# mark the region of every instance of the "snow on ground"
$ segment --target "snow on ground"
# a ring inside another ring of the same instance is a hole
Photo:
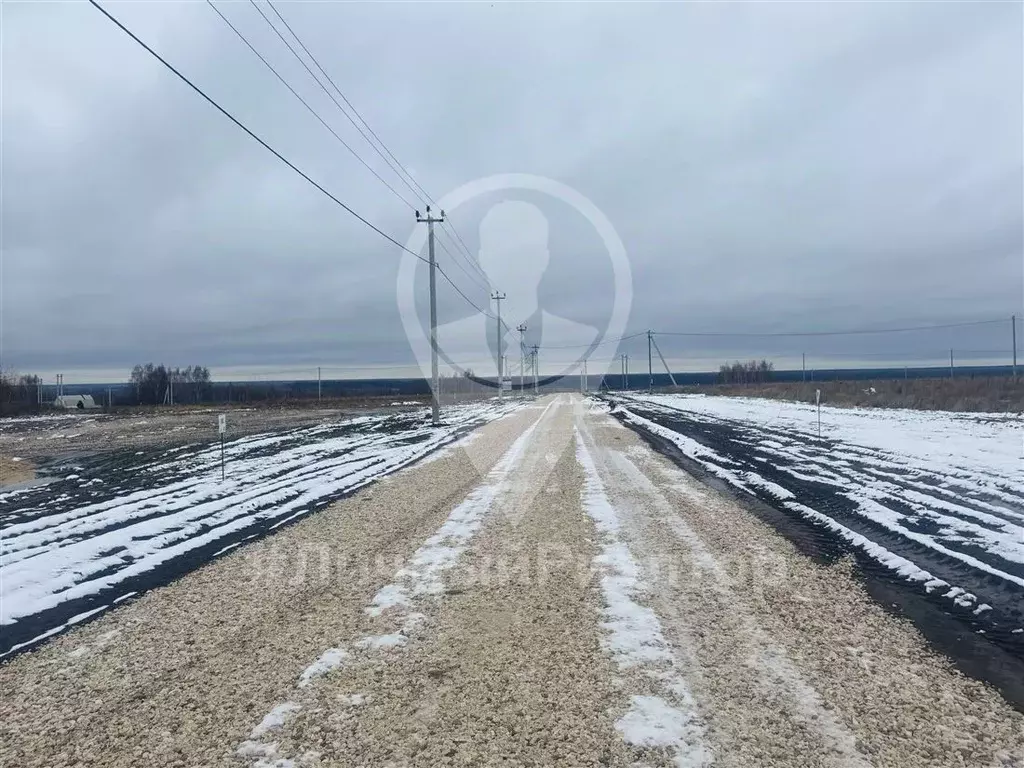
[[[221,480],[221,446],[209,443],[166,450],[158,454],[125,452],[95,461],[80,460],[47,485],[0,495],[0,623],[4,628],[0,657],[114,603],[127,592],[153,587],[220,554],[325,505],[458,439],[465,431],[517,408],[518,403],[491,401],[446,409],[446,425],[433,429],[423,414],[366,416],[337,423],[242,438],[225,443],[226,478]]]
[[[877,449],[895,457],[904,457],[922,468],[948,472],[952,469],[1002,481],[1024,493],[1024,477],[1021,472],[1024,455],[1024,418],[1018,415],[875,408],[844,408],[821,405],[821,436],[845,443]],[[636,394],[631,399],[681,410],[691,414],[750,423],[765,428],[796,432],[817,437],[817,410],[814,404],[756,398]]]
[[[685,679],[678,671],[671,647],[666,642],[658,615],[639,600],[647,591],[640,568],[620,534],[619,518],[607,495],[594,461],[580,433],[575,431],[576,455],[585,476],[580,502],[601,536],[595,564],[599,570],[604,606],[602,614],[603,644],[621,670],[633,670],[647,678],[661,695],[631,695],[628,710],[615,724],[627,744],[642,747],[659,747],[669,750],[674,764],[683,768],[697,768],[711,763],[710,755],[704,744],[704,729],[697,716],[695,703]]]
[[[483,519],[500,497],[509,492],[512,473],[521,463],[538,425],[551,410],[553,403],[549,403],[534,422],[518,437],[488,473],[482,483],[474,488],[464,500],[453,509],[437,531],[418,548],[406,564],[395,573],[391,582],[380,588],[363,612],[373,618],[385,617],[396,627],[393,632],[362,637],[351,644],[354,649],[369,653],[402,649],[409,637],[427,618],[416,609],[415,602],[422,599],[439,600],[444,596],[443,573],[454,567],[483,523]],[[270,721],[279,726],[277,714],[289,715],[301,709],[301,705],[289,700],[273,708],[235,752],[242,758],[255,758],[252,768],[295,764],[281,755],[277,743],[271,741],[263,724]],[[346,648],[329,648],[312,664],[303,671],[297,684],[298,689],[307,688],[319,678],[344,665],[358,662]],[[363,694],[356,694],[345,702],[356,706],[365,702]]]
[[[961,607],[980,613],[991,609],[977,590],[954,584],[986,585],[991,579],[1015,595],[1024,587],[1024,482],[1021,475],[1024,420],[1018,416],[881,409],[821,408],[821,439],[814,405],[756,399],[674,395],[633,395],[616,399],[626,410],[626,420],[674,443],[682,453],[726,481],[833,532],[902,577],[923,584],[928,593],[938,590]]]

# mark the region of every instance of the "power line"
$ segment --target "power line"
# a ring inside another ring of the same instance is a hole
[[[99,11],[133,40],[205,100],[250,137],[328,198],[358,220],[389,242],[426,264],[428,260],[406,247],[355,211],[300,169],[239,120],[177,69],[104,8],[97,0],[87,0]],[[489,312],[479,307],[476,303],[469,299],[447,274],[438,265],[437,270],[464,300],[484,316],[494,317]]]
[[[415,209],[415,205],[411,203],[395,189],[364,160],[285,79],[232,23],[214,4],[211,0],[205,1],[234,33],[260,60],[312,115],[365,167],[394,195],[411,210]]]
[[[546,350],[561,349],[565,349],[588,348],[602,346],[607,344],[616,343],[634,338],[639,336],[646,335],[646,331],[618,337],[613,339],[603,340],[595,344],[566,345],[548,346],[540,346],[537,348]]]
[[[411,203],[392,186],[365,161],[323,118],[287,81],[214,4],[211,0],[206,0],[208,4],[234,33],[260,60],[313,116],[379,181],[397,198],[411,210],[415,210],[415,205]],[[453,261],[470,279],[474,279],[473,275],[467,271],[452,257]],[[475,282],[487,291],[490,287],[475,277]],[[442,248],[451,256],[443,244]]]
[[[337,101],[331,98],[373,149],[398,176],[412,193],[418,197],[420,192],[426,200],[420,199],[426,204],[431,204],[437,208],[441,207],[407,170],[385,143],[376,133],[365,119],[344,93],[276,7],[271,0],[266,0],[269,6],[298,44],[356,117],[380,146],[380,149]],[[472,254],[453,224],[448,220],[448,225],[458,242],[462,247],[468,261],[487,282],[488,291],[490,287],[486,274],[472,258]],[[281,34],[264,14],[259,13],[283,40]],[[290,45],[285,41],[292,53],[306,66],[302,60]],[[327,90],[313,73],[306,67],[325,91]],[[254,0],[249,1],[260,11]]]
[[[881,329],[868,329],[833,331],[787,332],[768,333],[752,332],[688,332],[654,331],[658,335],[693,337],[801,337],[857,335],[896,333],[904,332],[934,330],[1006,323],[1004,319],[922,326]]]
[[[467,271],[448,249],[442,240],[439,237],[435,240],[442,250],[449,256],[454,264],[472,281],[479,287],[488,292],[491,290],[490,285],[482,280],[473,273]]]

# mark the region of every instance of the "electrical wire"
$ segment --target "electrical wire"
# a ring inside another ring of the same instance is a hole
[[[359,155],[294,88],[216,6],[212,0],[206,0],[207,3],[232,31],[260,60],[295,97],[363,166],[397,198],[408,207],[410,211],[414,211],[416,206],[403,196]],[[452,260],[469,279],[473,280],[485,290],[489,290],[489,286],[483,283],[459,264],[457,260],[452,256]],[[444,249],[450,256],[450,252]]]
[[[748,332],[690,332],[656,331],[656,335],[696,337],[804,337],[858,335],[894,333],[968,327],[1004,323],[1006,319],[999,319],[925,326],[920,326],[885,329],[869,329],[834,331],[789,332],[766,333]]]
[[[404,252],[408,253],[424,263],[429,263],[428,259],[407,248],[347,205],[286,158],[217,102],[136,35],[126,26],[109,12],[96,0],[87,1],[134,41],[245,133],[324,195],[369,228]],[[436,269],[460,296],[478,312],[489,317],[495,316],[481,308],[462,291],[439,265],[435,265]]]
[[[215,5],[211,0],[205,0],[208,4],[234,33],[260,60],[295,97],[348,151],[396,197],[411,210],[415,210],[415,205],[409,201],[396,190],[365,161],[324,119],[287,81],[234,25]]]
[[[383,140],[377,134],[312,53],[271,0],[267,0],[268,5],[305,53],[334,89],[352,112],[359,120],[384,152],[384,154],[348,113],[339,104],[337,105],[353,124],[367,142],[396,174],[417,198],[422,193],[421,201],[439,207],[436,202],[419,182],[409,173]],[[486,274],[472,258],[472,254],[452,222],[448,222],[449,227],[460,245],[468,261],[490,285]],[[261,16],[277,31],[262,12]],[[259,10],[254,0],[249,1]],[[297,53],[289,46],[298,59]]]

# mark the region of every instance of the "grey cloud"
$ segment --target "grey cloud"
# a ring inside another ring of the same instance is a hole
[[[286,4],[278,6],[371,125],[436,198],[473,179],[508,171],[550,176],[581,191],[608,216],[626,244],[633,270],[635,297],[630,329],[815,330],[971,320],[1020,313],[1024,283],[1021,7],[1017,4],[855,4]],[[85,4],[5,4],[3,12],[3,191],[2,342],[4,367],[119,377],[139,359],[207,363],[212,369],[408,363],[412,358],[396,308],[395,282],[401,254],[279,164]],[[402,243],[416,226],[411,215],[284,90],[205,4],[111,4],[110,9],[290,159]],[[605,324],[613,283],[601,242],[573,210],[525,192],[489,196],[452,213],[471,252],[479,248],[477,226],[490,205],[508,197],[537,202],[551,221],[551,263],[539,289],[543,305],[577,323]],[[404,196],[413,199],[245,3],[218,5],[362,156]],[[932,353],[950,344],[980,351],[1004,346],[1005,329],[981,329],[835,342],[835,354]],[[665,339],[666,351],[681,364],[749,352],[796,354],[796,343]],[[442,283],[441,322],[467,317],[473,310]],[[440,262],[474,302],[487,299],[442,250]]]

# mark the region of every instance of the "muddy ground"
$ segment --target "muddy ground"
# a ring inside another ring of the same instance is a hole
[[[422,407],[427,403],[421,398],[403,397],[386,399],[373,398],[338,400],[319,408],[315,404],[286,406],[183,406],[119,410],[109,413],[101,411],[48,414],[41,416],[5,418],[0,421],[0,485],[20,482],[26,478],[14,472],[13,458],[28,459],[40,465],[52,460],[129,448],[169,447],[217,438],[217,414],[227,413],[228,438],[314,425],[348,416],[380,412],[400,412]]]

